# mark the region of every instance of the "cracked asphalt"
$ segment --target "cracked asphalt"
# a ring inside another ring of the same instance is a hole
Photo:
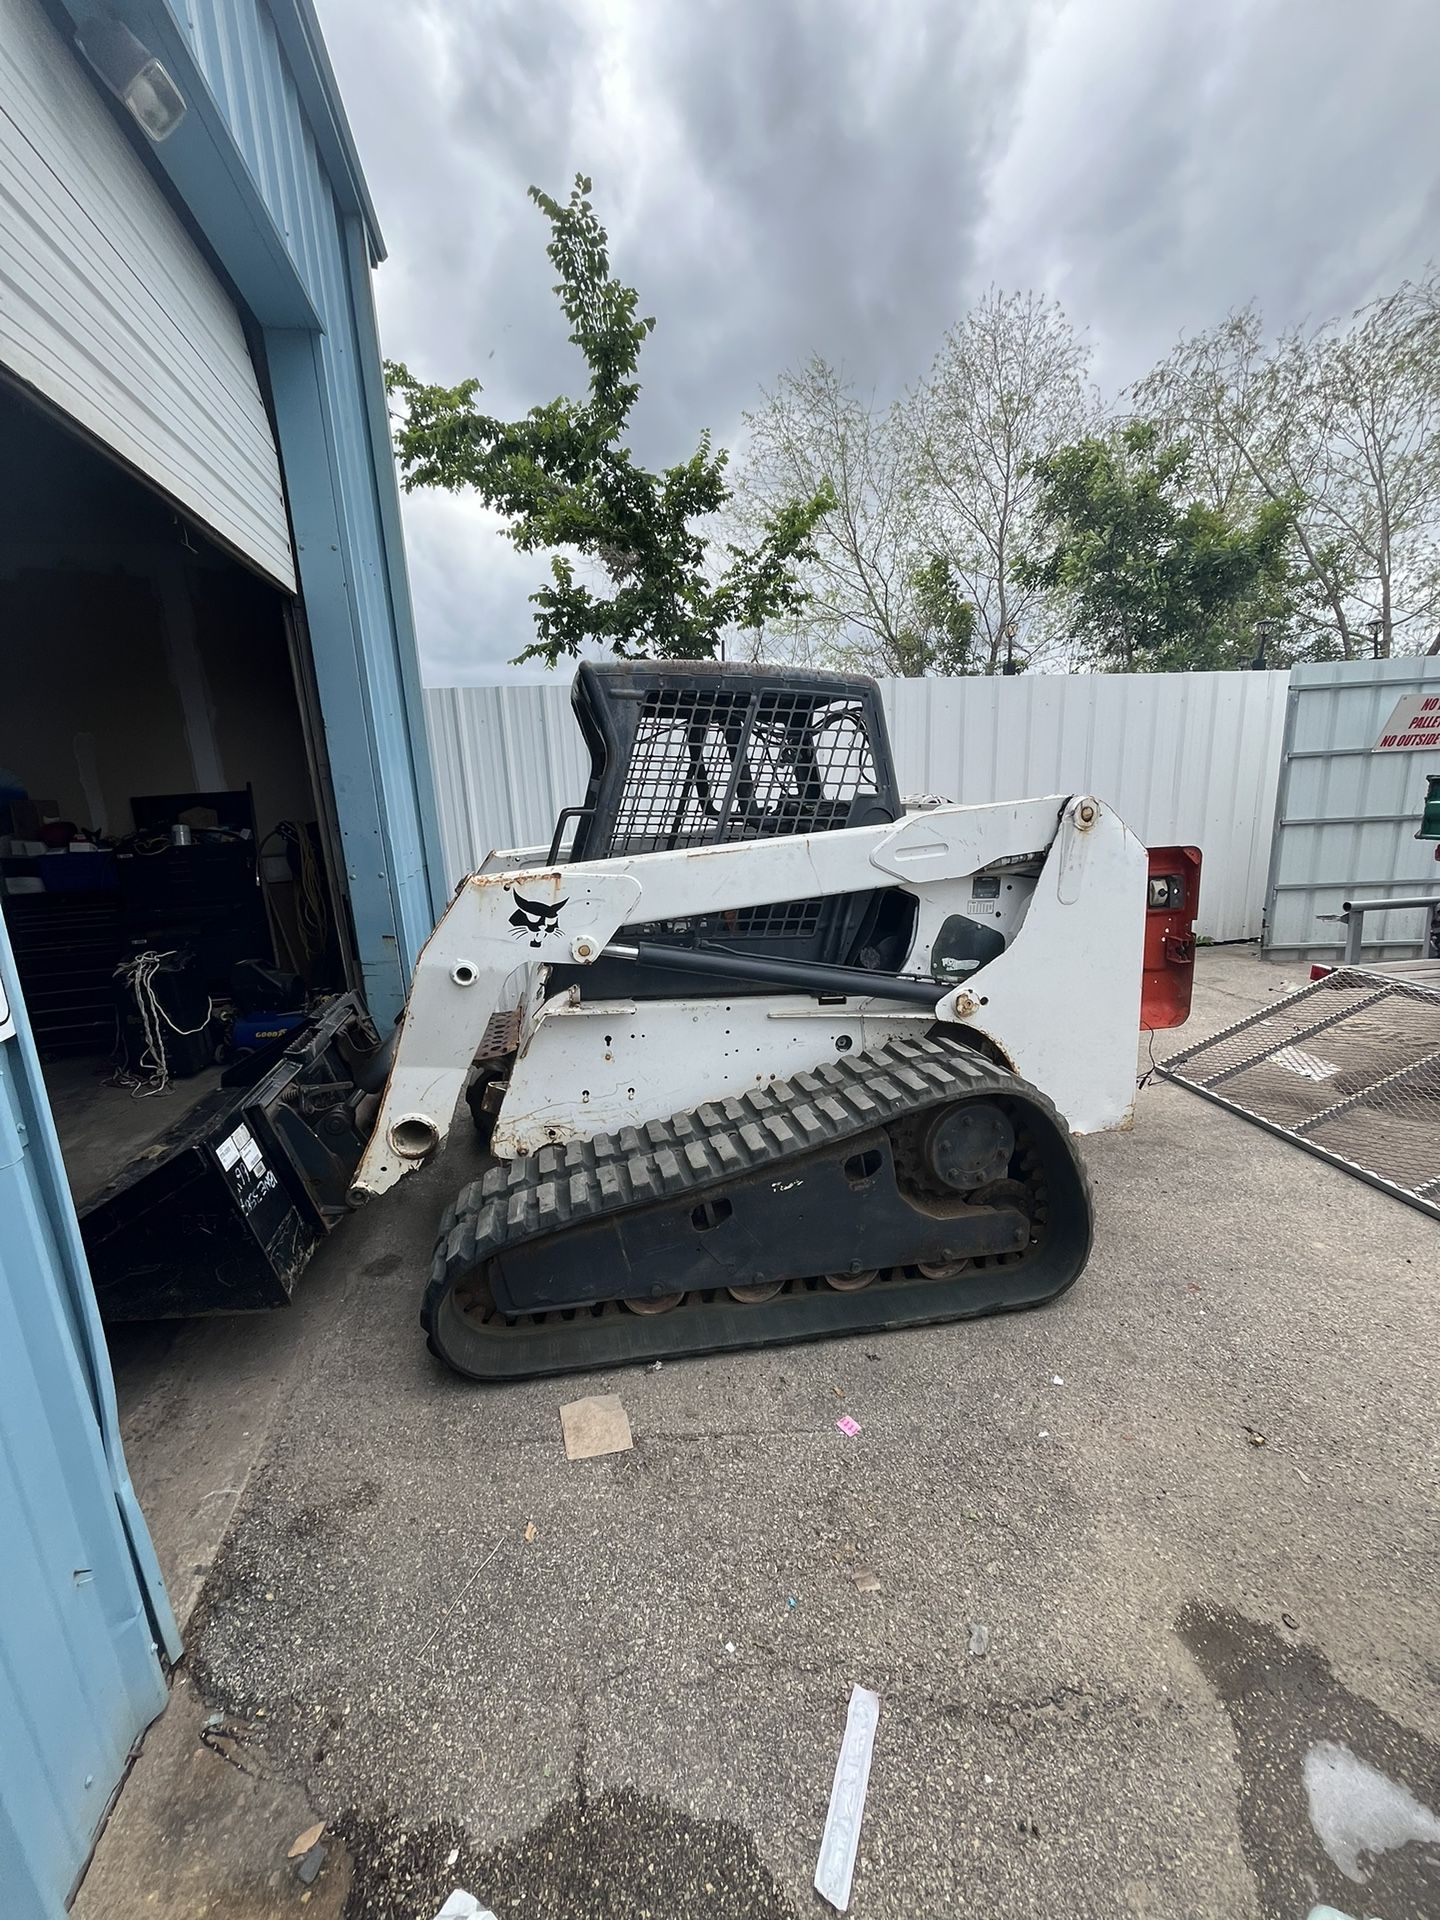
[[[1389,1920],[1440,1915],[1440,1849],[1421,1838],[1360,1859],[1367,1878],[1349,1879],[1310,1823],[1301,1771],[1312,1748],[1337,1741],[1432,1809],[1440,1806],[1436,1433],[1440,1260],[1434,1223],[1173,1086],[1150,1084],[1134,1132],[1088,1145],[1099,1227],[1089,1273],[1053,1307],[982,1322],[492,1389],[448,1378],[427,1355],[415,1318],[434,1221],[471,1148],[345,1225],[314,1263],[250,1476],[189,1626],[188,1683],[253,1773],[326,1822],[346,1871],[319,1880],[312,1903],[280,1868],[247,1906],[227,1845],[191,1824],[181,1877],[167,1831],[145,1843],[146,1808],[195,1790],[197,1756],[161,1792],[138,1767],[86,1891],[110,1918],[334,1912],[352,1920],[428,1920],[456,1884],[502,1915],[744,1920],[825,1912],[810,1885],[851,1684],[874,1687],[883,1701],[851,1911],[856,1918],[1303,1920],[1314,1903]],[[1204,954],[1193,1038],[1299,981],[1244,952]],[[583,1392],[620,1394],[635,1432],[632,1453],[570,1464],[561,1448],[558,1406]],[[153,1380],[131,1464],[142,1493],[167,1444]],[[250,1322],[189,1333],[242,1364]],[[289,1813],[236,1840],[273,1853]],[[988,1653],[970,1653],[972,1622],[988,1628]]]

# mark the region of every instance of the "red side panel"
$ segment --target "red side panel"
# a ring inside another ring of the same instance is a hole
[[[1198,904],[1202,854],[1197,847],[1150,848],[1141,1011],[1141,1029],[1159,1030],[1183,1024],[1190,1013],[1195,950],[1194,925]]]

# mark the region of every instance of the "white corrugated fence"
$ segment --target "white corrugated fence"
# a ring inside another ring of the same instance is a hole
[[[1110,801],[1148,845],[1196,844],[1205,856],[1198,931],[1216,941],[1260,936],[1285,706],[1285,672],[888,680],[881,683],[902,789],[971,803],[1084,790]],[[547,844],[559,809],[582,800],[587,764],[565,682],[548,684],[428,689],[425,694],[445,851],[452,881],[472,870],[492,848]]]

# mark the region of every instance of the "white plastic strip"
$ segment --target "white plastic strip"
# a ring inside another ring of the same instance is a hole
[[[845,1732],[837,1764],[814,1881],[815,1889],[841,1913],[848,1910],[879,1712],[879,1695],[857,1685],[852,1690]]]

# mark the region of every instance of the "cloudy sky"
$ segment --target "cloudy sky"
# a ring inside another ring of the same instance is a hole
[[[1095,372],[1108,392],[1141,374],[1183,330],[1206,326],[1254,295],[1276,326],[1347,310],[1440,255],[1440,149],[1434,105],[1440,46],[1438,0],[411,0],[319,0],[324,27],[390,253],[376,281],[385,350],[428,379],[480,376],[493,411],[518,411],[578,386],[578,365],[552,295],[543,221],[524,195],[532,181],[563,197],[576,171],[592,174],[615,265],[659,323],[642,356],[641,452],[656,462],[687,457],[702,426],[730,445],[760,387],[813,351],[844,364],[862,387],[888,399],[924,370],[946,328],[989,283],[1057,296],[1095,344]],[[515,555],[473,500],[409,496],[405,519],[425,679],[436,685],[516,677],[505,664],[531,637],[526,599],[545,563]]]

